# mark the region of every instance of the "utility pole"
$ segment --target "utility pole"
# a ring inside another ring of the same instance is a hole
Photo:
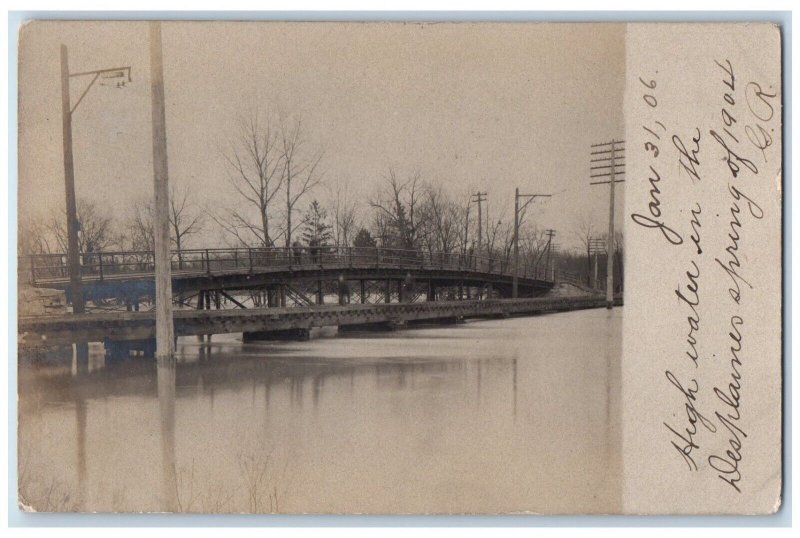
[[[551,277],[554,282],[557,281],[555,277],[556,273],[555,269],[557,264],[557,259],[561,252],[561,247],[559,243],[554,243],[549,247],[552,253],[551,262]]]
[[[79,222],[78,224],[74,178],[74,167],[72,143],[72,111],[70,93],[70,80],[67,47],[62,44],[60,48],[61,64],[62,110],[62,131],[64,162],[66,199],[68,253],[67,251],[70,282],[70,290],[73,313],[82,315],[85,311],[85,305],[83,296],[78,238]]]
[[[72,140],[72,120],[74,112],[87,94],[98,78],[109,79],[121,79],[113,85],[118,88],[123,88],[127,82],[131,82],[130,71],[130,66],[119,67],[74,73],[69,73],[68,49],[63,43],[60,47],[61,73],[62,120],[62,134],[64,161],[67,226],[67,248],[68,266],[70,281],[70,291],[73,313],[80,314],[85,313],[85,304],[82,287],[80,254],[78,236],[80,225],[77,215],[77,205],[75,189],[73,147]],[[71,102],[70,85],[70,78],[92,76],[92,79],[73,107]]]
[[[518,278],[519,250],[518,243],[519,229],[524,218],[524,211],[530,203],[538,197],[551,197],[551,194],[520,194],[518,186],[515,190],[514,221],[513,246],[514,252],[514,262],[512,282],[512,298],[518,298]],[[521,198],[526,200],[521,208],[519,202]]]
[[[470,215],[470,211],[472,199],[471,200],[471,196],[469,201],[466,205],[466,211],[464,229],[464,235],[463,250],[462,254],[465,258],[468,251],[469,245],[469,233]]]
[[[471,198],[471,202],[477,203],[478,207],[478,235],[477,250],[476,254],[480,253],[482,242],[483,229],[482,222],[482,203],[486,201],[487,193],[478,191]]]
[[[547,229],[545,232],[548,238],[546,249],[547,249],[547,254],[545,267],[545,271],[551,267],[550,261],[551,261],[552,240],[555,235],[555,230],[551,229]]]
[[[609,142],[592,145],[590,163],[596,163],[590,167],[590,178],[608,178],[608,180],[591,182],[590,185],[609,184],[609,219],[607,249],[606,302],[606,309],[613,309],[613,258],[612,254],[614,250],[614,217],[615,195],[615,184],[625,181],[616,179],[616,176],[624,174],[624,162],[618,159],[624,158],[624,141],[614,139]]]
[[[163,72],[161,28],[160,22],[154,21],[149,23],[151,79],[153,157],[155,208],[154,236],[155,250],[154,255],[156,298],[156,358],[166,359],[174,356],[175,347],[172,311],[171,263],[170,254],[168,165],[167,160],[165,103]]]
[[[599,289],[598,284],[598,257],[599,253],[604,251],[605,248],[603,239],[599,238],[590,238],[588,244],[588,255],[591,261],[593,257],[593,271],[594,275],[591,281],[591,286],[596,289]]]

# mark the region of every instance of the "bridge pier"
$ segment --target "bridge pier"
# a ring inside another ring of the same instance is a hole
[[[290,329],[243,332],[243,343],[262,341],[275,341],[279,340],[298,341],[306,341],[310,339],[310,329],[306,328],[292,328]]]
[[[338,326],[338,330],[339,334],[355,333],[360,332],[391,332],[401,330],[406,326],[407,322],[402,320],[389,320],[391,321],[342,325]]]
[[[271,308],[272,307],[277,307],[281,305],[281,295],[279,289],[268,289],[267,292],[267,306]],[[285,305],[285,297],[283,300]]]
[[[422,325],[454,325],[461,324],[465,323],[463,316],[454,316],[450,317],[447,317],[431,319],[411,320],[407,321],[407,325],[411,326]]]

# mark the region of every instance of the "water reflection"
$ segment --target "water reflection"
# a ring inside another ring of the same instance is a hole
[[[20,450],[29,471],[19,485],[25,499],[38,508],[86,510],[312,512],[610,512],[619,506],[621,463],[618,421],[620,315],[599,310],[411,330],[388,334],[316,339],[300,343],[243,344],[233,338],[214,337],[214,343],[182,340],[176,361],[133,360],[96,365],[97,349],[90,353],[90,368],[80,372],[58,365],[20,366]],[[44,496],[50,479],[72,495],[62,507]],[[74,413],[76,420],[64,422],[63,413]],[[587,337],[575,339],[578,329]]]
[[[157,360],[157,386],[160,417],[162,480],[162,504],[165,511],[175,511],[179,510],[177,495],[178,490],[176,457],[175,450],[175,410],[176,388],[176,358],[161,358]]]

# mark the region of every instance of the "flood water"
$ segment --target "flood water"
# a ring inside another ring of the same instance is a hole
[[[241,343],[240,335],[216,336],[210,344],[181,338],[176,361],[160,363],[138,357],[106,365],[97,348],[86,373],[69,364],[31,364],[22,356],[19,368],[19,479],[21,501],[37,510],[376,513],[614,512],[621,510],[621,458],[619,408],[622,310],[601,309],[420,328],[387,333],[318,337],[306,342]]]

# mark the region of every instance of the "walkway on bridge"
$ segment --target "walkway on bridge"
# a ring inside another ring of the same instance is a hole
[[[430,300],[442,297],[470,299],[477,296],[511,297],[514,277],[516,273],[520,297],[540,296],[552,287],[554,278],[541,263],[535,264],[521,259],[516,271],[508,260],[468,254],[359,247],[196,249],[172,253],[173,290],[179,303],[186,304],[189,297],[197,298],[197,307],[209,306],[212,301],[219,302],[219,293],[242,307],[244,302],[235,297],[251,297],[254,291],[264,292],[264,303],[269,306],[323,304],[325,295],[347,289],[347,296],[356,295],[359,303],[405,301],[423,294]],[[87,301],[119,300],[137,304],[152,297],[154,292],[153,252],[149,251],[88,253],[81,256],[81,276]],[[65,253],[24,257],[20,262],[20,279],[34,286],[66,290],[69,298],[69,272]]]

